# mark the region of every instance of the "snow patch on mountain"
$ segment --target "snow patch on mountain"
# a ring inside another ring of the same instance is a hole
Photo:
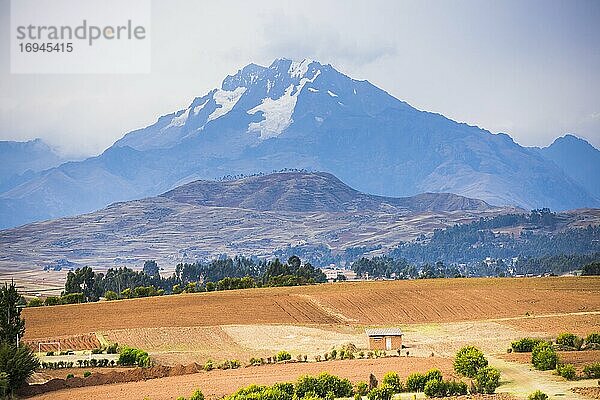
[[[172,119],[168,125],[164,128],[165,130],[172,127],[177,127],[185,125],[186,122],[189,116],[190,109],[188,108],[181,113],[172,118]]]
[[[230,112],[237,103],[246,90],[246,87],[238,87],[234,90],[230,91],[219,89],[214,93],[213,98],[219,107],[218,107],[208,116],[207,122],[214,120]]]
[[[209,100],[210,99],[205,99],[207,100],[203,103],[194,107],[194,110],[193,108],[194,115],[196,115],[205,107]]]
[[[293,121],[292,117],[296,104],[298,96],[307,83],[312,83],[319,76],[321,71],[318,69],[311,80],[305,77],[301,79],[297,87],[292,84],[288,87],[283,95],[275,100],[269,97],[262,100],[261,104],[246,112],[252,116],[258,112],[262,112],[263,121],[250,123],[248,127],[248,132],[260,132],[260,139],[266,139],[278,136],[290,126]]]
[[[300,62],[294,61],[292,61],[288,70],[288,74],[293,78],[301,78],[305,77],[305,76],[308,71],[308,69],[309,65],[314,61],[309,59],[305,59]]]
[[[310,87],[306,89],[309,91],[312,92],[319,92],[319,90],[311,87]]]

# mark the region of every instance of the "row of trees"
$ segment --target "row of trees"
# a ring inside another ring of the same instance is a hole
[[[179,264],[171,276],[164,278],[160,276],[158,264],[154,261],[146,261],[141,272],[126,267],[109,269],[106,273],[94,272],[91,267],[79,268],[68,273],[63,296],[57,300],[57,304],[61,304],[61,299],[76,299],[80,301],[97,301],[102,295],[109,299],[156,296],[168,293],[194,292],[272,286],[294,286],[325,282],[326,278],[320,269],[314,267],[309,263],[303,263],[299,257],[293,255],[284,264],[277,258],[271,261],[263,261],[242,257],[223,257],[207,262],[203,262]]]

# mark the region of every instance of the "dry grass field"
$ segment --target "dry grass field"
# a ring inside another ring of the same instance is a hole
[[[107,302],[24,309],[28,340],[49,340],[59,336],[99,334],[101,339],[146,349],[156,363],[166,365],[204,363],[207,359],[220,360],[236,358],[245,363],[251,357],[268,357],[280,350],[288,350],[293,355],[306,354],[310,360],[336,346],[352,343],[363,349],[368,346],[363,329],[368,326],[400,326],[405,333],[404,340],[411,357],[390,357],[382,359],[275,365],[229,371],[219,371],[133,382],[63,390],[34,397],[38,399],[94,398],[136,398],[169,399],[188,394],[196,387],[201,387],[211,400],[251,383],[270,383],[294,380],[303,373],[316,373],[322,370],[359,380],[367,379],[370,372],[384,373],[394,369],[402,374],[437,367],[449,374],[452,356],[462,345],[477,345],[496,361],[511,380],[506,386],[509,392],[521,390],[523,394],[539,379],[554,379],[543,376],[515,360],[504,358],[510,342],[524,336],[550,338],[561,332],[568,331],[581,335],[600,330],[600,278],[574,277],[549,278],[503,278],[354,282],[290,288],[271,288],[179,295]],[[579,399],[563,382],[547,383],[549,390],[564,399]],[[583,362],[593,361],[598,353],[591,352]],[[526,374],[527,384],[518,379]]]

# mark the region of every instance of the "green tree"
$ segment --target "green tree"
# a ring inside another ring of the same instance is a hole
[[[539,370],[548,370],[555,369],[558,361],[558,357],[555,351],[549,343],[543,342],[535,346],[532,351],[532,363],[535,368]]]
[[[158,277],[160,276],[159,272],[159,268],[155,260],[148,260],[144,262],[143,271],[143,272],[152,277]]]
[[[488,362],[483,353],[477,348],[473,346],[465,346],[458,351],[455,357],[454,364],[453,362],[454,370],[459,374],[471,378],[475,378],[479,370],[487,366]]]
[[[108,301],[117,300],[118,298],[118,294],[115,292],[111,290],[107,290],[104,294],[104,296]]]
[[[40,365],[38,359],[28,347],[23,345],[15,346],[14,344],[2,343],[0,346],[0,372],[7,374],[8,380],[8,391],[13,392],[25,383],[26,379],[30,377]]]
[[[25,329],[25,323],[23,319],[21,319],[21,309],[19,305],[24,302],[13,281],[9,284],[5,283],[4,286],[0,290],[0,343],[9,343],[15,346],[19,338],[23,337]]]
[[[392,389],[393,393],[400,393],[404,391],[404,389],[402,381],[399,376],[396,372],[388,372],[383,376],[382,381],[382,385],[386,386]]]
[[[596,261],[585,265],[582,270],[582,275],[600,275],[600,261]]]
[[[487,394],[493,394],[498,386],[500,385],[500,378],[501,374],[497,369],[490,366],[487,366],[480,369],[477,373],[475,379],[476,385],[479,392]]]
[[[77,293],[82,293],[87,301],[97,301],[102,293],[100,286],[100,282],[97,281],[97,277],[91,267],[86,266],[82,268],[78,268],[74,271],[69,271],[67,277],[64,294]]]

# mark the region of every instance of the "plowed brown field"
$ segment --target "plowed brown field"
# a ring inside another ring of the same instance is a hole
[[[232,370],[204,372],[190,375],[175,376],[144,381],[85,387],[58,391],[32,397],[37,400],[48,399],[58,400],[83,399],[142,399],[147,397],[153,400],[174,399],[180,396],[189,396],[195,389],[200,388],[208,399],[218,399],[250,384],[272,384],[278,382],[294,382],[300,376],[307,374],[316,375],[323,371],[347,378],[354,382],[368,380],[370,373],[374,373],[379,380],[387,371],[395,371],[404,378],[413,372],[424,372],[432,368],[439,368],[446,377],[452,377],[452,360],[441,358],[390,357],[379,359],[333,361],[317,363],[297,363],[246,368]]]
[[[135,328],[208,326],[238,324],[327,324],[386,325],[479,320],[530,315],[600,311],[600,278],[588,277],[567,277],[563,278],[522,278],[446,279],[407,281],[384,281],[318,285],[309,287],[271,288],[180,295],[128,300],[24,309],[23,314],[26,321],[26,338],[43,338],[53,336],[84,334],[91,332]]]

